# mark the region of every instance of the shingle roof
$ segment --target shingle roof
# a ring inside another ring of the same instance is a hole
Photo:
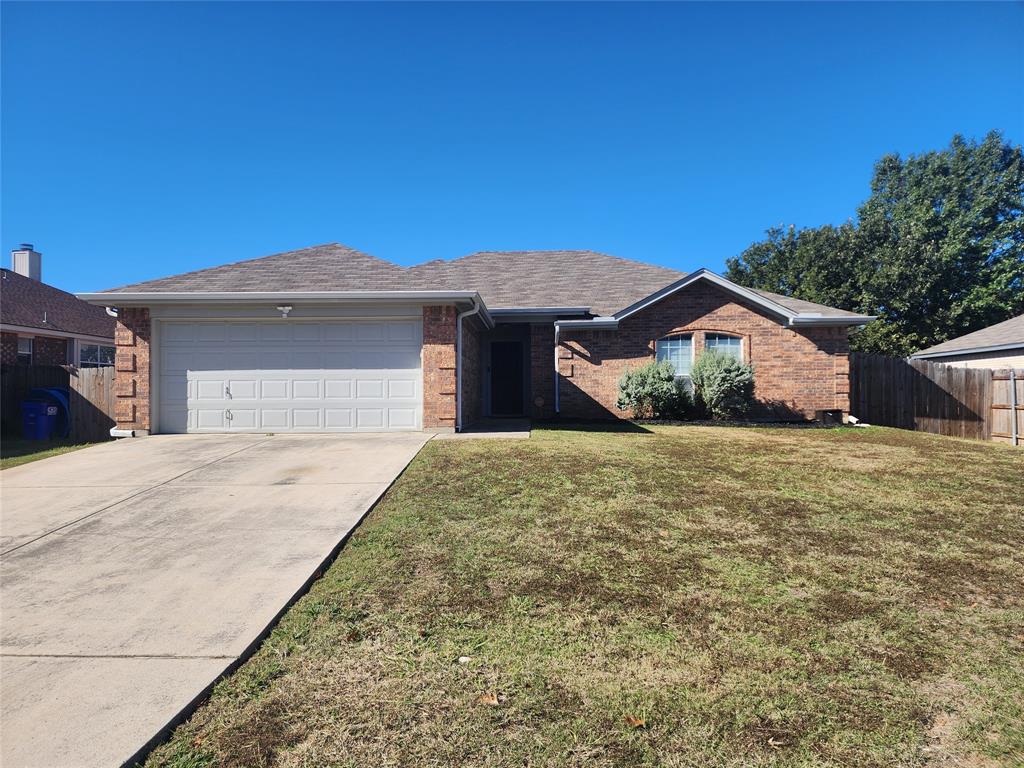
[[[409,267],[399,266],[335,242],[115,288],[108,292],[305,291],[410,290],[476,290],[489,308],[558,307],[587,307],[597,315],[610,315],[685,277],[685,272],[586,250],[482,251],[452,260],[437,260]],[[754,291],[796,312],[819,312],[828,317],[856,317],[853,313],[762,291]]]
[[[478,291],[489,308],[539,307],[588,307],[596,314],[607,315],[638,301],[684,276],[675,270],[584,250],[563,250],[559,251],[483,251],[450,261],[431,262],[410,268],[409,272],[418,280],[439,287]]]
[[[403,290],[407,281],[407,269],[340,244],[335,243],[314,246],[114,288],[111,292],[196,292],[219,291],[272,291]]]
[[[1005,321],[933,346],[915,353],[914,357],[956,352],[968,352],[972,350],[1016,344],[1024,346],[1024,314]]]
[[[69,293],[7,269],[0,269],[0,324],[41,329],[44,334],[46,330],[113,338],[116,320],[107,314],[104,308],[84,302]]]
[[[828,306],[759,289],[749,289],[760,295],[799,313],[820,313],[829,317],[861,317],[858,313],[848,311]]]

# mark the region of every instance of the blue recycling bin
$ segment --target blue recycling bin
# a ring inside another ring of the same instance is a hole
[[[46,440],[50,438],[56,418],[58,409],[49,403],[41,401],[27,400],[21,403],[22,415],[22,432],[24,438],[32,440]]]

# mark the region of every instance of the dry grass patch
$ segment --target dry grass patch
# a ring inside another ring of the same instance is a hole
[[[310,593],[294,606],[254,658],[218,686],[210,702],[150,757],[150,766],[618,766],[1019,765],[1024,759],[1024,516],[1021,497],[1024,453],[1000,446],[887,430],[810,430],[659,427],[646,434],[542,429],[529,441],[435,441],[422,452]]]

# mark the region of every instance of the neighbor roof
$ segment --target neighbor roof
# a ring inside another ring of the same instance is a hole
[[[102,307],[89,304],[64,291],[4,268],[0,272],[0,324],[38,329],[44,335],[47,330],[109,338],[113,338],[116,322]]]
[[[477,291],[489,308],[587,307],[595,315],[610,315],[685,277],[685,272],[586,250],[483,251],[452,260],[437,260],[405,268],[337,243],[326,244],[115,288],[105,293],[133,293],[361,291]],[[826,318],[857,318],[861,315],[764,291],[753,291],[797,313],[819,313]]]
[[[974,352],[1024,347],[1024,314],[1005,321],[933,346],[916,353],[912,357],[917,358],[958,354],[966,354]]]

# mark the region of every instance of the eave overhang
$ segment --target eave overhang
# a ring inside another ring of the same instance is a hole
[[[1012,351],[1018,349],[1024,350],[1024,342],[1013,342],[1005,344],[984,346],[953,350],[933,352],[921,352],[910,355],[909,359],[926,359],[981,354],[992,352],[999,352]]]

